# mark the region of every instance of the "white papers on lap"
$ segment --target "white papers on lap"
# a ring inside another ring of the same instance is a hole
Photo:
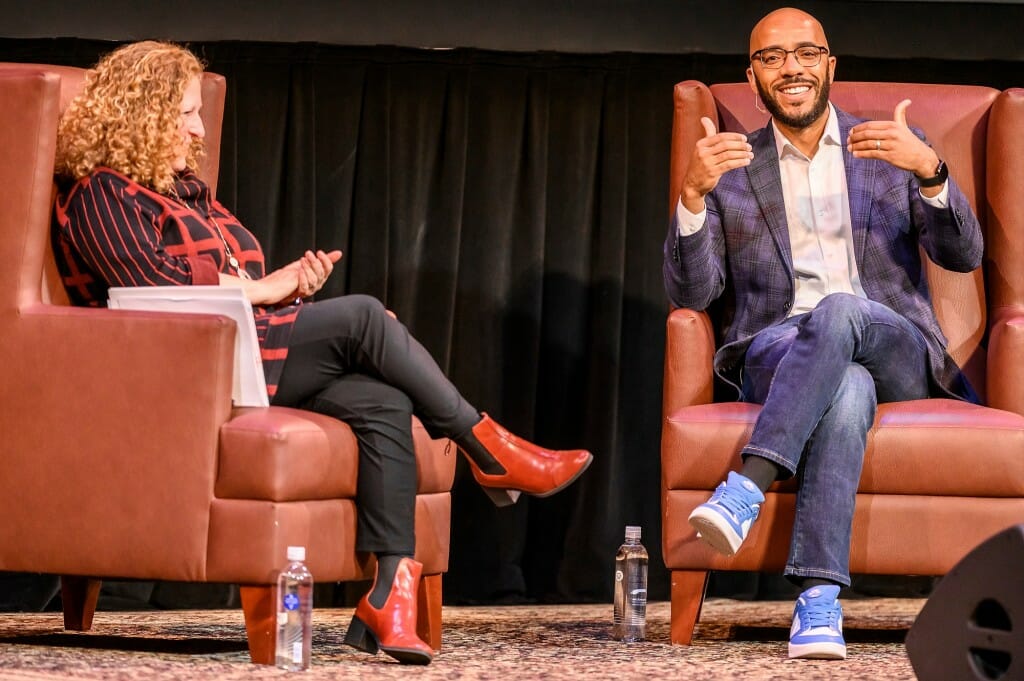
[[[237,325],[234,362],[232,399],[236,406],[265,406],[269,405],[251,304],[240,288],[206,285],[187,286],[113,287],[108,290],[108,308],[115,309],[215,314],[232,318]]]

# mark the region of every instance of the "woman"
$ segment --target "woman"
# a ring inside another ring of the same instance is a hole
[[[513,504],[520,492],[547,497],[574,481],[592,461],[589,451],[548,451],[512,435],[467,403],[425,350],[375,298],[354,294],[317,302],[301,302],[321,289],[341,256],[340,251],[310,251],[283,268],[266,274],[260,244],[212,195],[195,173],[205,131],[200,116],[202,66],[192,53],[177,45],[148,41],[119,47],[87,73],[82,93],[70,103],[60,123],[56,169],[61,189],[56,202],[55,251],[67,291],[75,305],[105,306],[109,286],[216,284],[241,288],[253,304],[270,403],[308,409],[346,420],[359,442],[357,550],[374,553],[378,567],[374,584],[358,605],[345,642],[372,653],[380,647],[401,662],[427,664],[433,651],[415,635],[416,587],[421,566],[413,560],[416,469],[410,419],[414,413],[434,436],[450,437],[466,455],[474,477],[497,505]]]

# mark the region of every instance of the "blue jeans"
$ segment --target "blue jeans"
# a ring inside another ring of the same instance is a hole
[[[925,398],[929,393],[927,345],[921,333],[911,322],[882,304],[845,293],[828,295],[812,310],[760,331],[748,348],[743,367],[743,399],[763,405],[751,437],[741,456],[757,455],[774,462],[790,475],[800,476],[790,551],[784,574],[793,581],[808,577],[824,578],[849,586],[849,549],[855,497],[861,474],[867,434],[874,420],[877,403]]]

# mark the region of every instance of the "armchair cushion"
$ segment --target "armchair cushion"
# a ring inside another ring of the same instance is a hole
[[[949,399],[932,399],[880,404],[869,436],[858,494],[878,494],[1024,498],[1024,419],[1016,414]],[[739,451],[748,440],[761,406],[744,403],[721,403],[683,408],[667,417],[664,431],[662,472],[666,489],[713,490],[739,463]],[[794,479],[773,486],[773,492],[795,492]]]
[[[269,408],[244,408],[234,410],[234,418],[221,425],[218,473],[215,490],[216,497],[223,499],[263,499],[277,502],[355,497],[358,468],[358,455],[354,436],[348,426],[338,420],[311,412],[279,407]]]
[[[358,468],[358,451],[356,439],[348,425],[333,418],[312,412],[282,407],[236,409],[232,419],[221,425],[219,462],[215,495],[223,499],[263,499],[277,502],[355,497]],[[417,456],[419,494],[447,492],[453,483],[455,458],[453,449],[445,441],[433,441],[420,422],[416,419],[412,427]]]

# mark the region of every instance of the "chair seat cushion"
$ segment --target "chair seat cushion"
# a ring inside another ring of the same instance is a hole
[[[334,418],[308,411],[282,407],[235,409],[231,420],[221,427],[219,456],[215,495],[223,499],[259,499],[273,501],[294,501],[328,499],[350,499],[355,498],[358,468],[358,447],[356,438],[348,425]],[[445,492],[450,491],[454,478],[456,451],[447,440],[432,440],[418,420],[413,419],[413,432],[418,474],[417,494]]]
[[[879,405],[873,427],[869,433],[863,471],[859,489],[860,493],[992,497],[1018,497],[1024,495],[1024,417],[1013,413],[949,399],[928,399]],[[740,467],[739,452],[749,438],[761,407],[744,403],[721,403],[684,407],[666,417],[662,447],[662,472],[665,489],[714,489],[730,470]],[[794,480],[776,484],[777,491],[796,491]]]

